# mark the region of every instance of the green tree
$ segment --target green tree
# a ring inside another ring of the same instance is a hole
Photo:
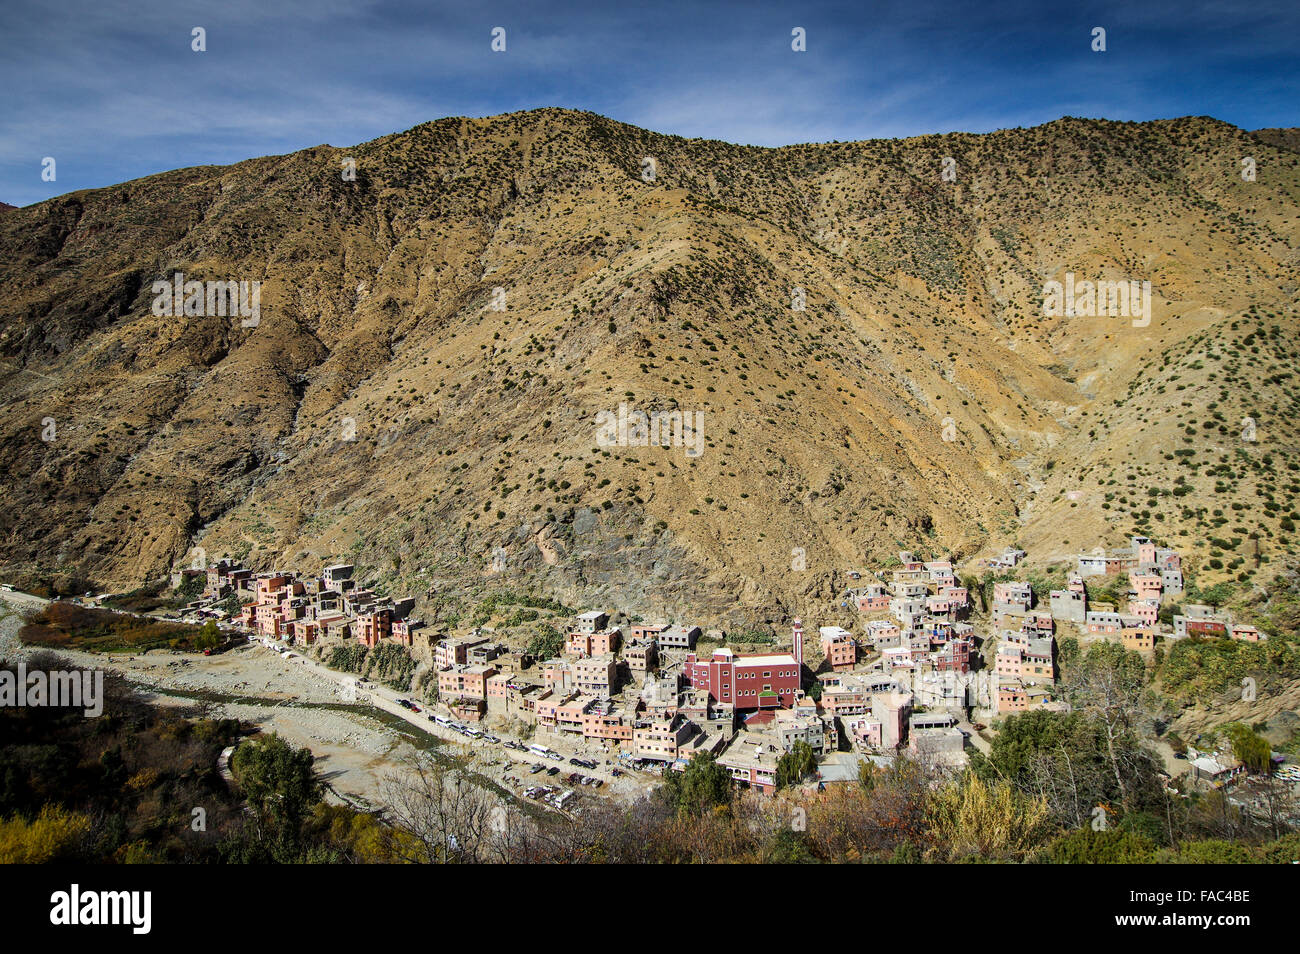
[[[729,805],[732,793],[730,777],[726,769],[718,765],[713,754],[702,752],[695,755],[682,772],[668,771],[665,776],[665,793],[680,815],[700,816],[718,807]]]
[[[541,624],[535,630],[526,650],[537,659],[548,659],[558,656],[563,649],[564,637],[550,625]]]
[[[1271,748],[1267,740],[1242,723],[1229,723],[1224,729],[1231,742],[1234,756],[1244,764],[1248,772],[1255,774],[1266,774],[1271,766]]]
[[[195,639],[195,647],[199,650],[215,648],[221,645],[224,641],[214,620],[209,620],[204,623]]]
[[[275,734],[241,742],[231,760],[231,767],[240,791],[255,814],[262,838],[273,843],[278,857],[296,852],[300,844],[303,822],[322,799],[323,785],[314,774],[314,757],[309,749],[297,749]]]
[[[817,763],[815,755],[811,747],[806,741],[798,740],[793,745],[791,751],[779,756],[776,769],[776,786],[780,788],[798,784],[815,771]]]
[[[1004,719],[986,757],[977,751],[971,753],[971,768],[987,783],[1004,780],[1026,795],[1045,795],[1053,822],[1071,829],[1088,823],[1096,806],[1128,801],[1130,810],[1158,807],[1163,814],[1164,796],[1157,761],[1132,729],[1109,725],[1100,714],[1085,712],[1030,711]]]

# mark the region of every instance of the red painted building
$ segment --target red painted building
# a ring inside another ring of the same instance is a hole
[[[733,704],[737,710],[788,708],[793,706],[801,686],[800,666],[791,654],[782,654],[742,657],[725,648],[715,651],[710,659],[700,660],[695,653],[688,654],[684,667],[684,679],[690,687],[707,691],[714,701]]]
[[[936,671],[950,671],[960,673],[966,673],[970,671],[970,645],[968,641],[963,639],[956,639],[951,641],[941,650],[935,654],[934,659]]]

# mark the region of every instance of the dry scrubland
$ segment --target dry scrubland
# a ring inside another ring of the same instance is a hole
[[[1270,576],[1292,551],[1300,458],[1296,457],[1300,162],[1290,131],[1247,132],[1205,117],[1137,124],[1073,119],[996,133],[759,149],[659,135],[586,113],[549,109],[479,120],[444,119],[366,144],[176,171],[0,215],[0,451],[5,459],[0,576],[17,582],[126,588],[163,575],[196,545],[264,567],[354,560],[393,591],[458,593],[420,611],[444,621],[474,605],[479,584],[526,582],[571,605],[607,604],[643,614],[684,613],[734,627],[780,623],[788,612],[830,613],[846,568],[906,548],[968,557],[1015,540],[1043,560],[1142,530],[1184,551],[1203,585],[1226,579],[1249,585]],[[155,318],[150,283],[180,270],[191,278],[263,280],[261,324],[250,329],[227,317]],[[693,461],[678,448],[596,448],[594,416],[625,401],[635,408],[703,411],[706,451]],[[1118,318],[1041,318],[1043,281],[1076,278],[1151,280],[1155,307],[1149,328]],[[1256,158],[1258,181],[1241,181],[1240,157]],[[957,160],[957,182],[939,181],[943,156]],[[808,570],[790,572],[792,548],[806,549]],[[794,285],[807,289],[807,311],[790,310]],[[340,179],[342,158],[357,159],[357,182]],[[657,159],[655,182],[640,179],[642,156]],[[39,440],[44,417],[58,424],[54,442]],[[490,309],[494,287],[506,289],[506,311]],[[1256,421],[1257,441],[1240,439],[1245,416]],[[505,551],[505,572],[487,571],[496,549]]]

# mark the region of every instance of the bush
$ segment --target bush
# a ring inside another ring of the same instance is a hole
[[[1132,832],[1115,830],[1097,831],[1087,828],[1073,831],[1058,838],[1050,844],[1047,850],[1047,858],[1051,863],[1062,864],[1149,864],[1156,860],[1157,847],[1142,835]]]
[[[528,652],[536,658],[545,659],[556,657],[562,652],[564,645],[564,636],[552,627],[542,623],[536,628],[527,648]]]
[[[381,643],[369,653],[363,672],[366,677],[376,679],[399,691],[409,691],[416,666],[416,662],[405,647],[390,643]]]
[[[1176,858],[1177,863],[1186,864],[1236,864],[1255,863],[1257,859],[1250,847],[1241,843],[1215,839],[1190,842],[1181,845]]]
[[[938,850],[956,858],[975,856],[988,859],[1016,859],[1040,843],[1049,830],[1047,802],[1044,798],[1023,795],[1004,782],[985,783],[974,772],[967,772],[958,784],[948,785],[934,793],[927,806],[926,815],[930,831]]]
[[[366,659],[367,651],[365,646],[355,642],[350,642],[344,645],[334,647],[330,650],[326,663],[332,669],[361,674]]]
[[[73,854],[90,827],[90,821],[85,815],[67,810],[57,805],[45,805],[35,820],[29,822],[18,816],[0,822],[0,864],[29,864],[44,863],[66,858]]]

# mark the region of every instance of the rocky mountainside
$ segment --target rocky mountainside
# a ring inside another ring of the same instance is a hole
[[[353,560],[392,589],[436,594],[501,583],[583,603],[738,624],[831,605],[847,570],[902,548],[969,558],[1016,541],[1044,560],[1145,532],[1186,552],[1203,580],[1263,578],[1292,552],[1300,478],[1297,301],[1300,272],[1300,159],[1293,130],[1244,131],[1207,117],[1134,124],[1066,118],[1034,129],[766,149],[660,135],[583,112],[547,109],[483,119],[444,119],[347,149],[324,146],[224,167],[191,168],[55,199],[0,216],[0,577],[130,588],[204,555],[233,555],[260,569]],[[1148,318],[1043,314],[1046,282],[1150,281]],[[261,282],[257,320],[213,313],[158,315],[154,284],[184,280]],[[629,411],[698,413],[700,448],[608,445],[597,415]]]

